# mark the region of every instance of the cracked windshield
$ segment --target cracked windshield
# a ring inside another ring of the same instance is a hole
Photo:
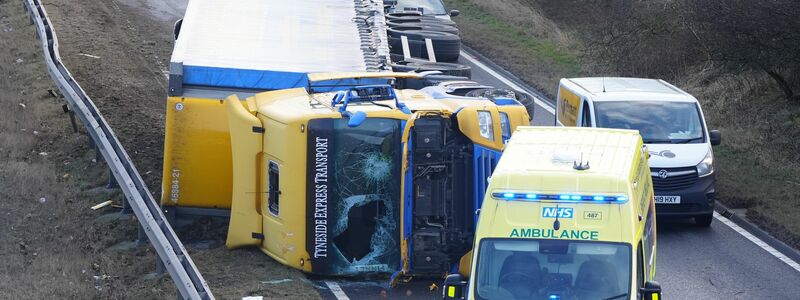
[[[346,119],[333,120],[329,119],[313,120],[309,125],[310,141],[315,141],[316,145],[324,145],[324,153],[330,172],[326,181],[329,185],[317,186],[327,190],[327,226],[324,230],[328,239],[322,242],[327,253],[315,259],[315,267],[323,268],[335,273],[389,272],[399,267],[399,201],[400,193],[398,181],[401,166],[394,162],[400,161],[400,120],[370,118],[356,128],[348,128]],[[320,154],[310,158],[318,162]],[[321,154],[320,147],[316,147],[314,151]],[[319,239],[315,239],[313,243],[320,244]]]

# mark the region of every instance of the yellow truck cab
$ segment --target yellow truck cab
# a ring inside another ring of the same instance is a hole
[[[512,131],[518,126],[529,124],[530,118],[523,105],[500,105],[486,98],[439,98],[414,89],[396,89],[391,85],[347,86],[344,90],[315,92],[319,87],[331,88],[326,83],[339,80],[415,79],[415,73],[351,73],[309,74],[309,87],[265,92],[242,100],[235,95],[225,99],[232,157],[231,172],[230,222],[227,239],[227,247],[256,246],[275,260],[306,272],[327,275],[358,275],[373,273],[441,276],[451,270],[471,248],[474,236],[475,212],[485,191],[486,181]]]
[[[443,292],[446,299],[660,299],[660,286],[655,282],[656,248],[656,229],[652,183],[648,167],[648,154],[637,131],[629,130],[569,128],[565,127],[519,127],[513,134],[492,176],[480,210],[472,259],[461,264],[461,274],[448,275]]]

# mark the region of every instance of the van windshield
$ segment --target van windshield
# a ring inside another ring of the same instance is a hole
[[[422,9],[422,13],[428,15],[441,15],[446,14],[446,10],[441,0],[398,0],[396,7],[396,11],[400,12],[408,10],[417,10]]]
[[[507,239],[483,239],[480,244],[476,269],[475,299],[630,299],[628,294],[631,286],[631,245],[620,243],[590,242],[565,240]]]
[[[644,101],[617,101],[613,102],[595,102],[595,111],[597,127],[639,130],[645,144],[691,143],[705,143],[704,131],[698,107],[695,103],[683,102],[654,101],[650,102]]]

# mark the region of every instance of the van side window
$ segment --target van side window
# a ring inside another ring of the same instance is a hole
[[[581,127],[591,127],[591,120],[590,107],[588,103],[589,102],[584,101],[583,106],[582,118]]]
[[[270,161],[268,171],[268,207],[271,214],[278,215],[279,213],[279,200],[280,196],[279,183],[279,166],[274,162]]]

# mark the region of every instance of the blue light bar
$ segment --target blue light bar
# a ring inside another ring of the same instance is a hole
[[[601,202],[606,202],[623,203],[627,201],[629,197],[623,196],[588,195],[551,194],[543,194],[524,192],[517,193],[517,192],[504,192],[496,192],[491,194],[495,199],[512,200],[526,200],[530,201],[543,200],[551,200],[569,202],[580,202],[584,201]]]

